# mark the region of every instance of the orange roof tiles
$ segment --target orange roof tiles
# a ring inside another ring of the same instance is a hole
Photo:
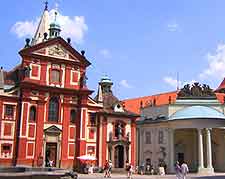
[[[169,104],[170,99],[172,104],[174,101],[175,103],[177,95],[177,91],[172,91],[174,92],[163,93],[150,96],[146,96],[137,98],[127,99],[123,100],[123,101],[125,108],[126,109],[135,113],[140,114],[140,106],[145,107],[149,105],[153,104],[157,106],[167,104]]]
[[[225,77],[219,86],[215,91],[218,92],[222,89],[225,89]]]
[[[220,103],[224,104],[225,96],[225,94],[223,93],[215,93],[217,98]]]
[[[142,107],[145,107],[149,105],[154,103],[154,99],[155,101],[155,106],[157,106],[169,104],[169,98],[171,99],[171,103],[173,103],[176,101],[177,95],[177,91],[172,91],[174,92],[163,93],[150,96],[146,96],[137,98],[127,99],[123,100],[123,101],[125,108],[126,109],[130,111],[135,113],[140,114],[140,109],[142,103]],[[219,102],[223,104],[225,100],[225,94],[223,93],[215,93],[217,98]]]

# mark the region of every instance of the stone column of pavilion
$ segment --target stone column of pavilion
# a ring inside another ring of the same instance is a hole
[[[170,161],[169,165],[170,173],[174,173],[175,172],[174,169],[174,129],[170,129],[169,132],[170,146]]]
[[[203,150],[203,138],[202,129],[198,129],[198,172],[202,172],[200,171],[204,170],[204,165]]]
[[[203,148],[203,129],[198,129],[198,173],[205,174],[209,173],[210,174],[214,173],[214,169],[212,165],[212,152],[211,135],[211,129],[207,128],[206,129],[206,143],[207,159],[207,168],[204,167]]]
[[[211,173],[215,172],[214,171],[214,169],[212,165],[212,152],[211,137],[211,129],[207,128],[206,129],[206,139],[207,155],[207,170]]]

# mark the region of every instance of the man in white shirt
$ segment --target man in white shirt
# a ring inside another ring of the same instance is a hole
[[[182,179],[186,179],[186,176],[189,171],[187,164],[184,162],[183,163],[181,166],[182,175]]]

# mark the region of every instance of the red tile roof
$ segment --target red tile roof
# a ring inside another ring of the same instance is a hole
[[[123,101],[125,108],[126,109],[135,113],[140,114],[140,110],[141,104],[142,102],[142,107],[145,107],[154,103],[154,99],[155,101],[155,106],[157,106],[169,104],[169,98],[171,98],[171,103],[173,103],[176,101],[177,95],[177,91],[172,91],[174,92],[170,92],[158,94],[150,96],[146,96],[137,98],[127,99],[123,100]],[[225,99],[225,93],[215,93],[217,98],[219,102],[223,104]]]
[[[217,98],[220,103],[224,104],[225,94],[223,93],[215,93]]]
[[[215,91],[218,92],[222,90],[223,89],[224,91],[225,87],[225,77],[219,86]]]
[[[169,100],[171,100],[171,103],[175,102],[177,97],[177,91],[172,91],[174,92],[170,92],[158,94],[150,96],[146,96],[137,98],[127,99],[123,100],[123,101],[125,108],[126,109],[135,113],[140,114],[140,106],[145,107],[149,105],[153,104],[157,106],[163,105],[165,104],[169,104]]]

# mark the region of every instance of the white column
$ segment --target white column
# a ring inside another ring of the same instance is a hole
[[[172,173],[174,173],[174,129],[170,129],[169,132],[170,146],[170,161],[169,166],[171,174]]]
[[[204,168],[204,164],[203,153],[203,140],[202,129],[198,129],[198,169],[199,171]]]
[[[211,129],[207,128],[206,131],[206,139],[207,153],[207,168],[213,168],[212,165],[212,153],[211,138]]]

